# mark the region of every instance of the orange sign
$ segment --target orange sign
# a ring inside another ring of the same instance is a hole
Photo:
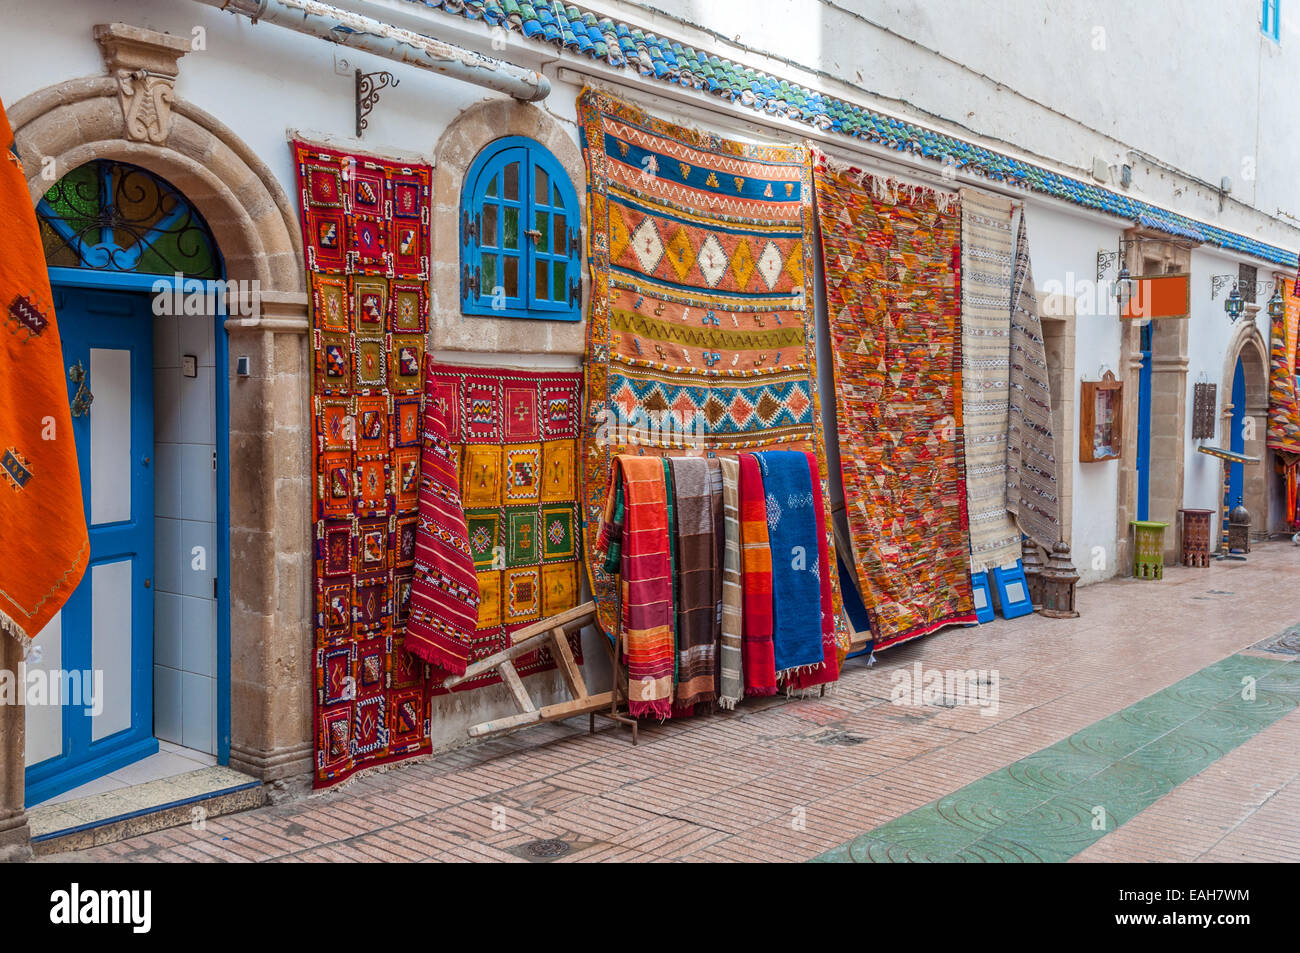
[[[1188,275],[1169,275],[1131,278],[1133,293],[1120,315],[1124,319],[1163,318],[1187,318],[1190,313],[1190,279]]]

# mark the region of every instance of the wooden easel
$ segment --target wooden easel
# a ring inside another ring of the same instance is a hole
[[[442,687],[449,689],[483,674],[497,671],[521,712],[517,714],[474,725],[467,730],[471,737],[485,737],[524,726],[556,721],[584,714],[590,715],[589,731],[595,733],[595,716],[600,715],[632,728],[633,744],[638,742],[638,725],[637,720],[619,712],[619,705],[627,701],[626,676],[620,663],[619,654],[607,638],[600,638],[610,653],[614,684],[609,692],[590,694],[568,642],[568,634],[596,621],[595,602],[588,602],[549,618],[541,620],[514,633],[510,647],[467,666],[465,673],[443,680]],[[550,649],[564,681],[572,696],[572,700],[536,708],[513,664],[514,658],[543,648]]]

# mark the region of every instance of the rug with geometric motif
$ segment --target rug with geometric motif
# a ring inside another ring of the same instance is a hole
[[[480,595],[478,626],[471,639],[469,664],[511,646],[513,632],[579,604],[579,555],[576,460],[582,374],[432,364],[428,399],[448,406],[451,450],[460,459],[460,491]],[[556,664],[547,648],[514,659],[516,673],[523,676],[553,669]],[[457,685],[456,692],[501,682],[495,671]],[[568,640],[577,661],[582,662],[580,634],[575,631]]]
[[[420,473],[424,334],[427,329],[431,168],[293,142],[311,305],[311,396],[314,540],[314,651],[315,787],[333,785],[361,768],[429,752],[431,667],[403,648],[414,562]]]
[[[617,585],[593,549],[614,454],[727,455],[770,447],[816,451],[823,483],[826,478],[812,323],[812,199],[807,147],[744,144],[665,122],[606,94],[587,89],[578,100],[578,112],[588,176],[587,218],[592,290],[588,324],[583,459],[582,519],[587,537],[587,568],[603,629],[617,632]],[[836,624],[841,650],[847,649],[847,634]],[[839,623],[838,588],[833,603]]]
[[[962,433],[961,214],[956,195],[879,178],[818,155],[815,174],[836,395],[842,481],[855,568],[877,651],[951,624],[975,623],[970,575]]]

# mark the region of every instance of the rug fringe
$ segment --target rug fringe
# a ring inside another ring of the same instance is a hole
[[[28,637],[24,629],[13,619],[4,612],[0,610],[0,630],[12,637],[18,642],[22,652],[21,658],[25,660],[30,652],[34,643],[34,638]]]

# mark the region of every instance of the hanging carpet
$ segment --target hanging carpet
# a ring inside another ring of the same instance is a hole
[[[4,151],[0,181],[0,300],[6,333],[0,335],[0,527],[0,628],[22,644],[24,652],[72,593],[84,575],[90,552],[69,400],[68,383],[44,254],[27,180],[18,156],[12,150],[13,135],[4,110],[0,105],[0,150]]]
[[[806,148],[744,144],[666,123],[603,93],[587,89],[579,99],[578,110],[588,174],[588,234],[592,279],[586,370],[587,395],[583,445],[583,521],[590,544],[606,494],[612,459],[619,453],[683,456],[708,452],[721,456],[772,446],[815,451],[825,480],[811,320],[811,191]],[[587,565],[602,627],[613,633],[617,616],[616,586],[589,544]],[[841,649],[847,648],[847,634],[837,625]]]
[[[293,142],[311,302],[313,516],[316,541],[314,643],[315,786],[328,786],[365,767],[430,751],[429,697],[434,682],[430,666],[405,648],[417,551],[423,420],[422,395],[429,267],[430,168]]]
[[[1025,535],[1049,551],[1062,538],[1052,414],[1052,403],[1042,325],[1032,273],[1024,210],[1019,217],[1011,301],[1009,349],[1010,354],[1005,506]]]
[[[960,328],[960,213],[955,196],[882,180],[856,169],[834,168],[824,156],[817,156],[815,174],[834,370],[843,483],[855,568],[877,649],[928,633],[945,625],[975,622],[970,580],[962,428],[962,338]]]
[[[1011,308],[1013,265],[1012,201],[970,188],[961,190],[961,276],[962,406],[967,500],[972,573],[1014,565],[1021,555],[1020,531],[1007,508],[1007,439],[1009,423]]]

